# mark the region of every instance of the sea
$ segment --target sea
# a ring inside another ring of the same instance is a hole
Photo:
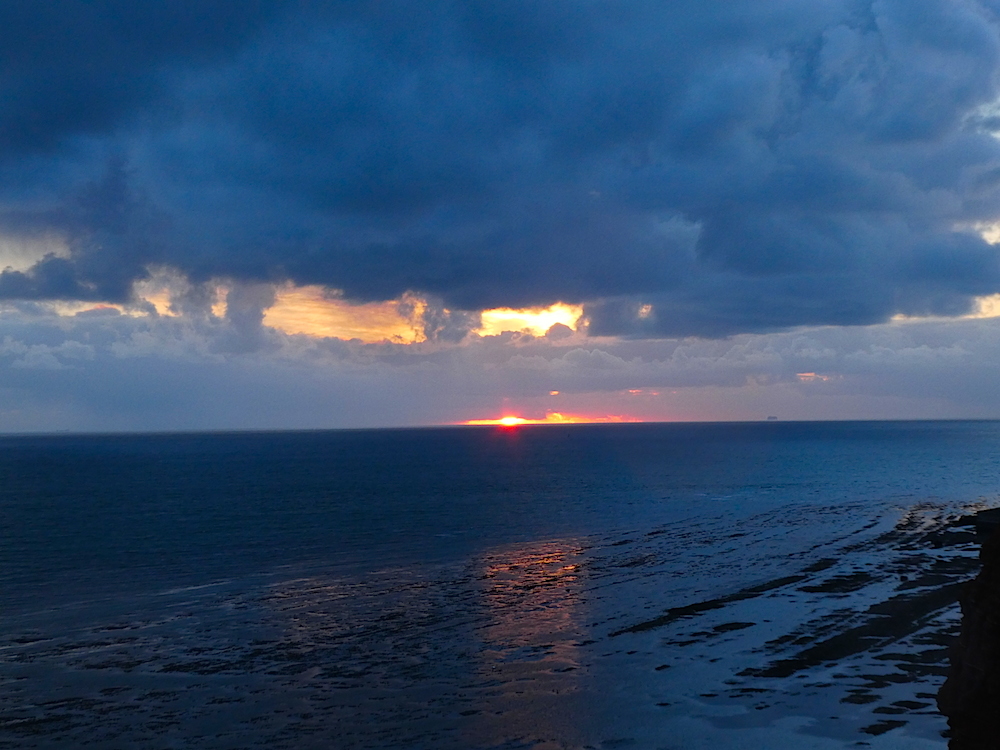
[[[335,431],[19,436],[0,437],[0,748],[189,748],[609,750],[945,748],[947,724],[934,704],[959,627],[958,590],[979,568],[972,515],[1000,504],[1000,423],[988,421],[770,423],[554,425]]]

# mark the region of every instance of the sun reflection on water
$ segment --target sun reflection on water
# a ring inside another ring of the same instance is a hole
[[[470,742],[495,742],[552,736],[572,737],[576,729],[568,724],[568,717],[576,712],[566,710],[579,693],[586,665],[581,662],[580,647],[585,638],[582,551],[580,544],[569,541],[554,541],[493,553],[484,558],[481,579],[480,603],[485,611],[484,624],[478,631],[482,642],[478,655],[480,677],[494,686],[487,695],[469,734]]]

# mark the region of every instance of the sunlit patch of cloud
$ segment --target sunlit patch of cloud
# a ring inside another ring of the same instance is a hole
[[[971,229],[976,232],[988,243],[994,245],[1000,244],[1000,222],[978,222],[971,225]]]
[[[457,314],[445,309],[437,310],[423,297],[409,292],[398,299],[381,302],[354,303],[344,299],[338,291],[318,286],[297,286],[287,283],[276,290],[275,303],[265,311],[263,324],[284,333],[360,341],[364,343],[382,343],[413,344],[427,342],[434,333],[428,330],[442,314],[449,316]],[[579,329],[584,307],[559,302],[544,308],[500,308],[485,310],[478,314],[478,326],[472,322],[470,331],[481,337],[502,336],[509,333],[545,336],[558,340],[570,337]],[[474,320],[476,313],[460,313]],[[458,336],[451,338],[455,344],[462,339]]]
[[[482,336],[500,335],[505,332],[527,332],[537,336],[545,335],[553,326],[560,325],[576,331],[583,313],[583,306],[558,302],[544,308],[530,308],[524,309],[498,308],[482,311],[482,325],[476,332]]]
[[[1000,317],[1000,294],[995,294],[975,298],[975,311],[964,317],[971,318],[993,318]]]
[[[66,239],[57,234],[50,233],[37,236],[0,235],[0,270],[10,269],[16,271],[25,271],[48,255],[63,258],[69,257],[70,252]]]
[[[286,285],[277,290],[274,304],[265,311],[263,324],[286,333],[354,340],[370,343],[390,342],[408,344],[425,341],[422,318],[426,305],[424,300],[406,294],[402,299],[378,303],[352,304],[323,287]]]
[[[796,379],[800,382],[804,383],[823,382],[831,381],[834,377],[833,375],[813,372],[801,372],[796,374]]]
[[[901,324],[919,322],[940,321],[945,322],[958,319],[987,319],[1000,317],[1000,294],[992,294],[973,298],[971,311],[963,315],[954,317],[930,315],[914,315],[896,314],[891,319],[892,323]]]
[[[156,314],[163,316],[176,316],[180,314],[179,310],[172,305],[172,298],[177,295],[179,288],[187,285],[186,280],[179,274],[164,268],[152,270],[148,278],[136,282],[133,286],[133,293],[137,301],[149,303]]]

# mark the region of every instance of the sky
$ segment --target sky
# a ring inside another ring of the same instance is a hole
[[[514,417],[540,422],[804,419],[1000,418],[1000,0],[342,0],[9,0],[0,4],[0,432],[384,427],[450,424]]]

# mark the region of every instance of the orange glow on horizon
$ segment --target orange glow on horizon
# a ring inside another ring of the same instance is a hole
[[[593,416],[584,415],[566,414],[555,412],[549,412],[542,419],[525,418],[512,415],[507,415],[494,419],[476,419],[460,422],[461,425],[490,425],[508,427],[524,425],[555,424],[584,424],[607,423],[634,423],[643,422],[641,418],[619,415]]]

